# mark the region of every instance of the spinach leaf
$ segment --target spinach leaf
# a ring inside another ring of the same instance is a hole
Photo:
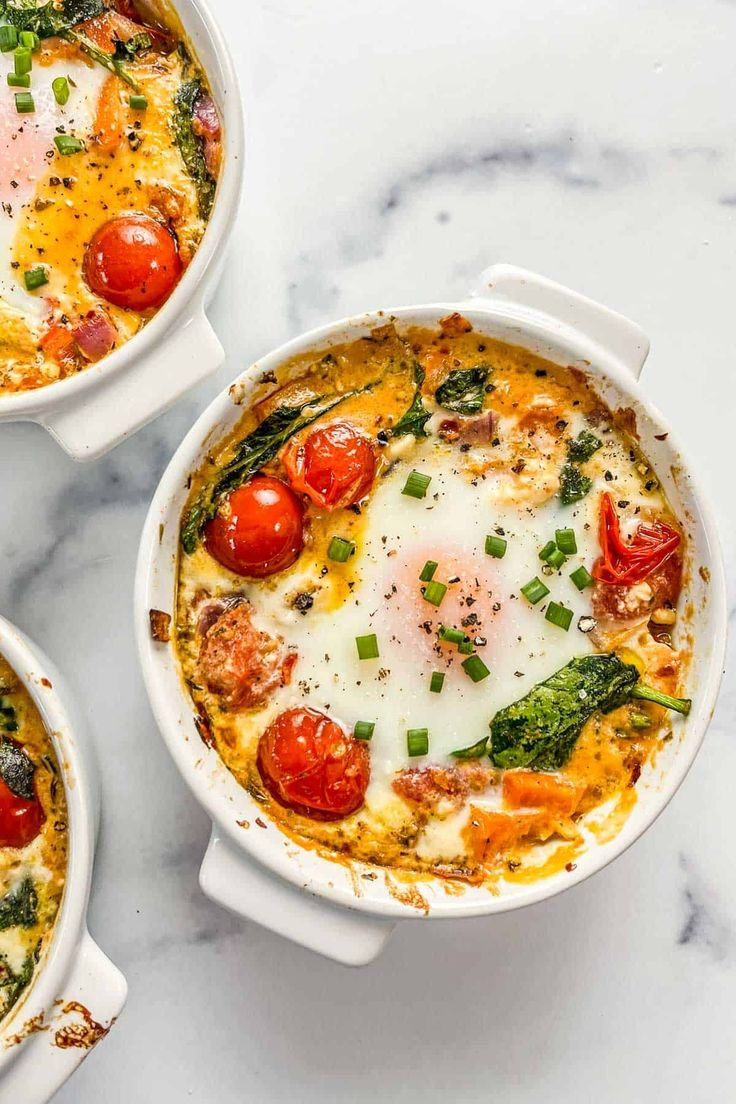
[[[595,654],[573,659],[549,678],[536,686],[524,697],[497,713],[491,722],[491,758],[495,765],[502,768],[525,767],[540,770],[556,770],[563,766],[571,754],[584,725],[595,712],[607,712],[624,703],[631,695],[639,676],[636,666],[625,663],[615,654]]]
[[[196,76],[183,82],[174,98],[174,111],[172,122],[174,137],[187,172],[194,182],[198,198],[200,216],[206,220],[209,216],[214,201],[216,182],[207,169],[204,139],[195,133],[193,126],[194,112],[197,101],[202,92],[201,79]]]
[[[7,1014],[17,1002],[23,991],[31,981],[40,952],[40,940],[35,949],[25,959],[19,971],[15,973],[10,967],[5,956],[0,955],[0,998],[4,998],[3,1003],[0,1007],[0,1018]]]
[[[427,436],[425,426],[431,415],[424,407],[421,394],[421,386],[425,378],[425,372],[420,363],[414,360],[413,373],[416,388],[413,400],[409,408],[390,431],[391,437],[398,437],[411,434],[418,438],[423,438]]]
[[[580,463],[587,461],[598,449],[602,447],[602,441],[593,433],[585,428],[576,438],[569,441],[567,451],[568,459],[573,462]]]
[[[30,877],[26,877],[15,885],[5,896],[0,899],[0,931],[13,927],[20,927],[29,928],[34,926],[37,921],[38,898],[33,881]]]
[[[354,391],[321,399],[310,399],[298,406],[284,406],[276,408],[257,428],[239,443],[231,460],[222,468],[217,477],[201,491],[183,522],[181,540],[185,553],[195,552],[203,526],[216,515],[220,500],[252,477],[269,461],[274,458],[283,445],[298,431],[308,426],[348,398],[361,392]]]
[[[2,696],[0,696],[0,729],[6,732],[14,732],[18,730],[18,725],[16,713],[14,707],[6,703]]]
[[[3,736],[0,740],[0,777],[5,784],[15,795],[28,800],[34,799],[35,795],[33,784],[33,778],[35,767],[32,761],[24,750],[14,740]]]
[[[580,500],[586,496],[592,487],[592,480],[582,472],[576,464],[568,461],[563,467],[560,474],[560,500],[563,505],[569,505]]]
[[[489,366],[483,365],[478,365],[469,369],[460,369],[451,371],[445,380],[436,391],[435,398],[439,405],[453,412],[464,415],[478,414],[483,406],[484,389],[490,370]]]
[[[152,40],[150,35],[144,31],[133,35],[125,41],[115,39],[115,49],[114,58],[118,60],[134,60],[138,53],[151,48],[152,44]]]

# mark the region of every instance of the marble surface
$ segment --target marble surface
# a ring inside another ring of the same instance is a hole
[[[736,681],[732,666],[703,752],[674,802],[635,848],[589,882],[539,907],[486,920],[402,927],[379,962],[359,973],[329,964],[217,909],[197,889],[197,869],[209,835],[206,818],[187,792],[158,738],[139,675],[132,636],[132,584],[138,537],[150,496],[169,457],[195,415],[247,362],[304,328],[362,308],[460,295],[483,266],[498,259],[528,266],[600,299],[639,321],[653,339],[645,386],[688,443],[717,505],[730,568],[735,567],[736,505],[730,449],[736,400],[732,325],[736,264],[736,73],[733,62],[736,4],[727,0],[536,0],[396,1],[212,0],[234,50],[247,101],[248,179],[227,273],[211,314],[229,355],[225,368],[166,416],[94,466],[76,466],[36,427],[16,425],[0,429],[0,609],[46,648],[84,699],[103,765],[104,819],[90,917],[91,931],[129,979],[130,1001],[116,1028],[57,1098],[60,1104],[274,1101],[414,1101],[719,1102],[736,1100],[736,878],[729,838],[734,807]]]

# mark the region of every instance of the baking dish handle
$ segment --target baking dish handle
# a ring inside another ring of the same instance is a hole
[[[635,379],[639,378],[649,350],[649,340],[640,327],[622,315],[555,282],[519,267],[505,264],[496,264],[484,270],[470,294],[476,300],[505,301],[534,312],[540,312],[563,324],[582,332],[590,339],[614,356]]]
[[[345,965],[360,966],[368,964],[379,955],[393,930],[395,923],[332,904],[281,881],[258,863],[237,850],[214,829],[200,871],[200,886],[207,896],[225,908],[317,953]]]
[[[81,403],[61,407],[39,420],[73,459],[80,461],[97,459],[171,406],[188,390],[216,370],[224,362],[224,351],[203,310],[199,307],[197,312],[165,336],[160,347],[99,383]]]
[[[0,1104],[28,1100],[38,1104],[46,1104],[88,1055],[90,1051],[109,1031],[123,1007],[127,996],[127,984],[123,976],[85,931],[69,975],[51,1013],[40,1028],[26,1037],[16,1060],[10,1065],[0,1084]]]

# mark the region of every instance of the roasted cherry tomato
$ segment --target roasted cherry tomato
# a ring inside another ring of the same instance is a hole
[[[303,442],[290,442],[283,454],[282,459],[293,488],[307,495],[316,504],[328,510],[354,505],[368,493],[375,477],[376,457],[373,443],[350,423],[338,421],[313,431]]]
[[[296,707],[281,713],[266,729],[259,741],[257,763],[260,774],[269,792],[282,805],[317,820],[335,820],[348,816],[363,804],[370,775],[369,755],[365,742],[354,738],[326,715],[312,708]]]
[[[230,494],[220,507],[217,515],[204,528],[204,542],[208,552],[222,565],[237,574],[262,578],[283,570],[291,565],[301,553],[304,542],[302,504],[292,490],[280,480],[266,476],[258,476]]]
[[[91,290],[109,302],[120,307],[141,310],[159,305],[170,295],[180,278],[182,266],[175,238],[166,226],[145,214],[130,213],[118,216],[105,223],[96,231],[87,247],[84,260],[84,276]]]
[[[45,818],[41,804],[37,799],[25,799],[14,794],[4,782],[0,779],[0,847],[22,848],[32,841],[39,834]]]

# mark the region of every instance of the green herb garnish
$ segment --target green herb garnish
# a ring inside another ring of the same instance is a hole
[[[174,110],[172,121],[174,136],[187,172],[194,182],[198,197],[199,211],[202,218],[206,220],[211,212],[216,189],[216,180],[208,170],[205,155],[205,140],[194,131],[194,113],[197,101],[202,93],[202,85],[199,77],[195,76],[183,82],[174,98]]]
[[[471,415],[480,412],[483,405],[484,389],[490,370],[489,366],[479,365],[468,369],[459,369],[451,371],[444,382],[440,385],[435,393],[435,398],[438,404],[448,410],[463,415]]]
[[[409,408],[390,431],[391,437],[398,437],[411,434],[417,438],[423,438],[427,436],[425,426],[431,415],[424,407],[421,394],[421,386],[425,378],[425,372],[420,363],[414,360],[413,375],[416,390],[411,404]]]
[[[37,921],[38,898],[33,880],[27,875],[0,899],[0,932],[14,927],[32,928]]]

